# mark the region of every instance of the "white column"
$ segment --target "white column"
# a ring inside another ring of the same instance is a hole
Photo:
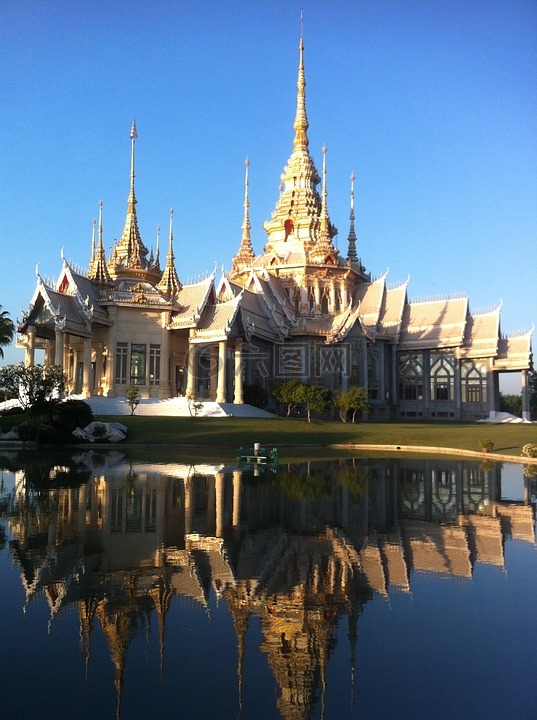
[[[233,528],[238,529],[240,525],[241,499],[242,474],[242,470],[234,470],[233,473]]]
[[[30,366],[34,365],[35,357],[35,345],[36,329],[34,325],[28,326],[27,336],[28,340],[25,352],[25,365]]]
[[[64,364],[63,360],[64,356],[63,351],[63,334],[61,330],[57,327],[55,327],[55,347],[54,364],[60,366],[64,369]]]
[[[83,367],[83,383],[82,392],[86,397],[90,397],[92,393],[91,392],[91,337],[83,339],[84,346]]]
[[[234,403],[239,404],[243,404],[243,389],[242,344],[242,339],[238,338],[235,341],[235,359],[234,396]]]
[[[100,395],[102,394],[102,386],[103,364],[103,348],[102,343],[96,346],[95,376],[94,381],[94,388],[97,394]]]
[[[219,342],[218,374],[218,380],[216,402],[219,403],[226,403],[226,340],[225,340]]]
[[[522,402],[522,420],[531,420],[530,405],[529,385],[528,380],[528,370],[521,370],[521,380]]]
[[[106,395],[109,397],[114,397],[118,394],[115,388],[115,368],[116,342],[117,332],[116,327],[117,309],[114,307],[109,307],[109,316],[113,324],[108,328],[108,347],[107,356],[106,379]]]
[[[189,343],[188,354],[187,386],[186,393],[187,397],[197,395],[196,390],[195,384],[196,378],[196,346]]]
[[[211,345],[209,349],[209,398],[214,401],[217,395],[218,369],[218,345]]]
[[[169,369],[170,365],[169,348],[169,332],[167,328],[168,322],[168,312],[163,312],[161,318],[161,336],[160,359],[160,376],[158,394],[159,398],[166,398],[170,397],[170,386]]]

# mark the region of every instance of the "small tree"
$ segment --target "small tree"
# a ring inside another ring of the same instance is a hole
[[[0,369],[0,386],[17,398],[23,410],[33,415],[48,415],[52,420],[52,414],[61,394],[65,390],[66,377],[61,366],[55,365],[33,365],[27,366],[23,363],[16,365],[8,365]]]
[[[126,399],[128,404],[131,410],[131,416],[135,415],[135,410],[140,402],[139,391],[138,387],[132,384],[127,388]]]
[[[273,392],[273,396],[275,399],[283,404],[287,405],[287,416],[288,418],[295,407],[303,402],[302,397],[302,391],[305,386],[296,379],[292,379],[281,384],[276,387]]]
[[[301,401],[305,405],[305,409],[307,414],[308,422],[311,422],[311,412],[315,411],[321,413],[325,412],[329,408],[332,398],[331,393],[328,389],[313,385],[302,385],[299,395],[300,395]]]
[[[348,412],[352,412],[352,421],[354,424],[356,415],[358,411],[364,412],[370,412],[370,406],[367,391],[362,386],[354,386],[345,391],[340,391],[335,395],[334,404],[338,411],[339,416],[343,423],[347,421]]]
[[[190,391],[186,393],[186,398],[189,412],[191,417],[196,417],[203,408],[203,402],[196,398],[196,396]]]
[[[364,387],[360,386],[352,386],[347,392],[347,408],[352,414],[352,422],[354,423],[357,412],[362,412],[369,413],[371,409],[368,397],[368,394]]]

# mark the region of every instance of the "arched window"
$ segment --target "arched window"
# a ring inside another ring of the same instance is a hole
[[[401,399],[406,400],[423,400],[423,357],[421,352],[414,354],[401,354],[399,358],[399,394]]]
[[[441,401],[450,400],[454,399],[455,360],[452,352],[437,353],[433,352],[431,355],[430,378],[431,392],[431,399]]]
[[[487,365],[483,362],[470,360],[463,362],[461,370],[462,401],[469,403],[487,403]]]

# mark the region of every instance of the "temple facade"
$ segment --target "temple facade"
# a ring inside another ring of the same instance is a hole
[[[499,375],[503,372],[522,373],[523,418],[529,419],[528,371],[532,368],[531,330],[513,337],[500,333],[500,306],[483,313],[472,312],[467,296],[411,303],[407,293],[408,281],[390,286],[386,274],[373,278],[358,255],[354,208],[354,175],[350,187],[350,220],[345,258],[333,243],[337,231],[328,214],[326,147],[320,176],[309,151],[303,39],[300,43],[293,149],[282,175],[279,197],[270,220],[265,223],[267,242],[261,253],[255,252],[250,235],[248,164],[246,160],[244,210],[241,241],[230,270],[217,281],[214,273],[196,283],[181,284],[173,252],[173,209],[170,216],[167,257],[161,267],[159,234],[154,252],[144,245],[138,227],[135,190],[136,123],[132,123],[130,189],[124,231],[107,259],[104,252],[102,208],[100,204],[97,238],[93,232],[89,269],[82,272],[64,259],[58,282],[49,284],[37,273],[37,284],[31,303],[19,326],[18,346],[26,349],[26,363],[35,363],[35,349],[44,350],[45,362],[61,365],[68,377],[70,393],[113,396],[125,394],[130,384],[138,385],[142,397],[196,396],[221,402],[244,403],[244,385],[264,387],[269,393],[276,385],[290,379],[321,385],[335,392],[356,385],[367,388],[375,420],[401,418],[467,420],[486,418],[499,411]]]

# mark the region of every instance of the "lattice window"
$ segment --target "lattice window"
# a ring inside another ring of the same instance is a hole
[[[414,354],[401,354],[399,358],[399,390],[400,398],[404,400],[423,400],[423,357],[421,352]]]
[[[435,353],[431,353],[430,368],[430,377],[431,399],[440,401],[444,400],[454,400],[455,363],[455,359],[453,353],[449,352],[441,353]]]
[[[159,385],[160,381],[160,356],[161,354],[160,345],[156,344],[150,344],[149,363],[149,385]]]
[[[127,367],[128,347],[128,343],[118,342],[116,346],[116,366],[115,383],[121,385],[127,384]]]
[[[461,371],[462,401],[469,403],[487,403],[487,377],[488,375],[487,366],[484,362],[474,361],[463,361]]]

